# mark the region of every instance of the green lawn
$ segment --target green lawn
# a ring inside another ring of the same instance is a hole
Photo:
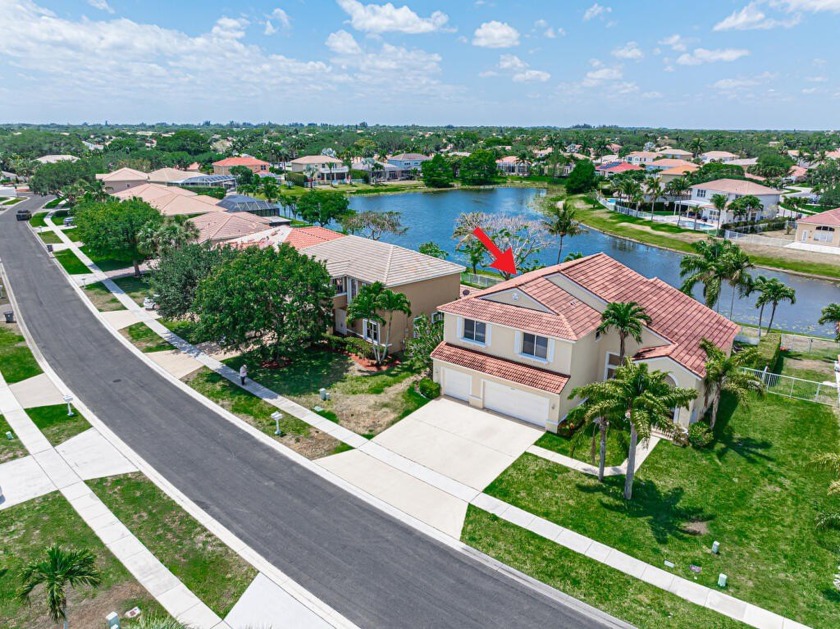
[[[132,265],[131,261],[123,259],[109,257],[93,253],[87,246],[84,246],[79,249],[90,258],[103,272],[107,272],[131,267]]]
[[[173,349],[173,346],[159,336],[144,323],[138,322],[119,331],[143,352],[155,352],[169,350]]]
[[[98,310],[103,312],[121,310],[126,309],[115,296],[100,282],[95,283],[86,285],[83,289],[91,301]]]
[[[60,237],[56,233],[52,231],[43,231],[38,233],[38,235],[44,243],[49,244],[60,244],[62,241]]]
[[[44,211],[33,214],[29,220],[29,224],[33,227],[46,227],[46,223],[44,219],[47,217],[48,212]]]
[[[206,529],[140,473],[90,480],[90,487],[111,510],[166,567],[215,612],[223,619],[257,574],[256,570]]]
[[[47,203],[44,207],[44,208],[48,209],[52,209],[58,206],[62,199],[58,198],[55,198]]]
[[[17,595],[22,568],[30,562],[41,559],[46,548],[55,543],[65,548],[90,549],[97,558],[97,566],[102,574],[102,584],[96,589],[82,587],[68,591],[68,615],[71,627],[104,627],[104,616],[113,610],[121,614],[136,606],[140,607],[144,616],[166,614],[159,605],[110,552],[58,491],[49,494],[0,511],[0,625],[5,629],[18,629],[56,626],[49,621],[41,587],[35,591],[31,608],[21,602]],[[127,628],[133,626],[125,620],[122,625]]]
[[[26,409],[26,412],[52,445],[56,446],[90,428],[90,424],[73,406],[74,416],[68,416],[66,404],[60,404]]]
[[[840,530],[817,530],[815,520],[822,510],[840,510],[840,497],[828,498],[825,492],[833,475],[810,464],[810,458],[821,452],[838,450],[838,424],[831,408],[770,395],[735,409],[731,399],[723,402],[717,432],[720,440],[708,449],[679,448],[663,441],[638,471],[633,500],[626,503],[621,496],[624,477],[607,478],[602,486],[594,479],[526,453],[487,488],[487,493],[660,567],[666,559],[676,563],[675,573],[713,588],[720,572],[729,575],[727,593],[811,626],[840,625],[840,597],[831,582],[840,562]],[[713,540],[721,543],[720,555],[709,553]],[[703,570],[697,576],[688,568],[694,563]]]
[[[197,344],[207,340],[198,333],[198,323],[185,319],[178,320],[161,318],[159,322],[172,332],[192,344]]]
[[[597,465],[600,443],[598,430],[592,425],[580,429],[574,438],[567,437],[548,432],[537,440],[536,445],[551,451],[571,457],[580,461]],[[608,433],[606,455],[606,466],[613,466],[621,465],[627,457],[629,446],[629,436],[627,432],[621,429],[611,428]],[[596,433],[596,459],[594,464],[591,457],[592,433]]]
[[[15,197],[17,198],[12,198],[7,200],[3,202],[3,205],[7,206],[11,206],[16,204],[22,201],[24,197]]]
[[[24,338],[17,331],[4,324],[4,327],[0,327],[0,371],[7,383],[12,384],[40,374],[42,371],[28,347]]]
[[[115,284],[137,303],[142,305],[146,296],[150,293],[150,287],[147,278],[144,276],[137,278],[132,276],[118,278],[113,280]]]
[[[739,627],[743,625],[708,609],[703,608],[556,544],[537,535],[470,505],[461,537],[463,542],[541,581],[602,610],[641,628],[695,629]]]
[[[67,249],[53,253],[55,257],[70,275],[86,274],[91,273],[90,269],[78,258],[74,252],[68,249]]]
[[[25,447],[17,436],[10,440],[7,438],[6,433],[12,430],[3,416],[0,414],[0,464],[4,463],[11,460],[22,457],[27,455],[28,453]]]

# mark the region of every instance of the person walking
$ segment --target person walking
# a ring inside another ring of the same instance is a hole
[[[245,384],[248,373],[247,366],[244,364],[242,364],[239,370],[239,374],[241,385],[244,386]]]

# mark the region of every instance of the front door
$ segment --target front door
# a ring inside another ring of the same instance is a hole
[[[347,334],[346,319],[346,310],[342,309],[335,309],[335,329],[336,333],[343,335]]]

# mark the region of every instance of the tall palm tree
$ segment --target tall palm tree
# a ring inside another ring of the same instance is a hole
[[[676,199],[679,204],[679,212],[681,215],[682,205],[682,198],[690,188],[690,185],[685,177],[677,177],[669,182],[666,187],[667,193]],[[675,202],[675,214],[677,209],[677,205]]]
[[[566,236],[576,236],[586,231],[581,225],[579,221],[575,220],[576,212],[575,208],[551,197],[544,205],[543,210],[544,217],[542,223],[547,233],[551,235],[559,238],[559,244],[556,263],[559,264],[561,260],[563,241]]]
[[[722,393],[727,392],[735,396],[739,402],[746,404],[748,393],[754,392],[760,395],[764,394],[764,385],[760,379],[743,369],[755,363],[758,354],[756,348],[747,348],[735,353],[728,355],[708,339],[702,339],[700,344],[706,355],[704,384],[706,388],[706,401],[707,405],[709,396],[713,396],[710,426],[713,430],[717,418],[720,400]]]
[[[703,152],[704,142],[701,137],[694,137],[691,141],[688,146],[688,150],[692,152],[695,158],[696,158]]]
[[[711,197],[711,202],[713,206],[718,212],[718,224],[717,228],[719,233],[721,228],[723,216],[727,206],[728,202],[728,196],[723,194],[716,194]]]
[[[46,550],[46,559],[29,563],[23,570],[21,577],[22,585],[18,595],[24,602],[31,603],[31,594],[39,585],[43,585],[50,617],[55,622],[63,621],[64,629],[68,628],[67,609],[67,587],[75,588],[79,586],[98,587],[102,581],[100,572],[95,565],[95,558],[92,552],[86,549],[76,550],[65,550],[54,544]]]
[[[398,293],[386,288],[381,282],[376,282],[362,288],[348,307],[347,318],[351,323],[363,319],[376,323],[380,329],[384,327],[385,338],[371,339],[372,348],[377,365],[381,365],[387,357],[390,345],[391,330],[394,314],[398,312],[402,313],[407,317],[411,315],[411,303],[403,293]]]
[[[635,196],[638,188],[638,184],[635,180],[628,178],[624,178],[619,183],[617,187],[620,197],[623,197],[629,203],[631,198]]]
[[[833,323],[835,327],[835,340],[840,342],[840,304],[836,303],[831,303],[822,309],[821,316],[818,322],[820,324]]]
[[[612,425],[620,425],[625,421],[624,408],[615,403],[614,386],[602,386],[604,382],[595,382],[574,389],[570,395],[570,399],[579,398],[584,401],[568,413],[568,421],[576,425],[580,422],[583,426],[576,432],[576,438],[586,434],[585,426],[593,426],[597,431],[592,430],[592,443],[591,452],[593,465],[595,457],[596,436],[599,444],[598,477],[599,482],[603,482],[606,459],[606,446],[609,429]]]
[[[703,285],[703,295],[705,305],[710,308],[716,308],[720,293],[723,279],[721,269],[720,261],[726,250],[726,241],[717,240],[712,238],[705,240],[692,244],[698,255],[691,255],[683,257],[680,262],[680,275],[684,280],[681,290],[690,296],[694,288],[699,283]]]
[[[645,186],[650,197],[651,207],[651,221],[655,220],[654,219],[655,204],[661,196],[662,198],[663,190],[661,182],[656,176],[651,175],[645,179]]]
[[[620,363],[624,362],[626,351],[626,338],[631,337],[637,342],[641,342],[643,326],[652,323],[651,317],[647,314],[642,306],[635,302],[612,302],[607,305],[601,316],[601,323],[597,329],[601,334],[613,329],[618,332],[620,341],[620,350],[619,355]]]
[[[767,331],[768,333],[772,330],[772,326],[777,306],[783,301],[788,301],[792,305],[796,303],[796,293],[794,289],[786,285],[775,277],[763,283],[759,289],[760,294],[756,306],[763,308],[766,304],[771,304],[771,316]]]
[[[767,277],[760,275],[753,279],[750,288],[750,293],[755,292],[761,294],[769,280]],[[766,303],[757,301],[756,308],[759,308],[758,336],[761,338],[762,329],[763,313]]]
[[[721,259],[722,278],[725,279],[732,289],[729,318],[731,319],[733,315],[736,291],[741,296],[748,292],[752,283],[752,279],[749,270],[755,267],[750,260],[748,255],[735,244],[729,243],[726,248],[727,249]]]

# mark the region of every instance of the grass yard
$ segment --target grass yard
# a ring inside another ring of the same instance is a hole
[[[87,274],[92,272],[88,268],[76,255],[72,250],[66,249],[54,253],[54,256],[69,274],[74,275]]]
[[[572,458],[577,460],[596,465],[599,457],[600,439],[598,430],[593,426],[587,426],[578,430],[574,437],[567,437],[547,432],[536,441],[535,445]],[[612,427],[608,432],[606,454],[606,466],[613,466],[621,465],[627,457],[629,446],[629,435],[626,431]],[[591,456],[591,446],[593,432],[596,436],[595,464]]]
[[[621,495],[624,477],[607,478],[602,486],[594,478],[525,454],[488,487],[487,493],[660,567],[666,559],[676,563],[675,573],[713,588],[720,572],[729,576],[728,594],[812,626],[840,626],[840,594],[831,583],[840,561],[840,530],[818,530],[814,523],[821,510],[840,510],[840,497],[825,496],[832,473],[816,468],[809,460],[816,454],[838,449],[838,422],[831,408],[770,395],[735,408],[732,400],[724,399],[717,428],[718,442],[706,449],[680,448],[664,442],[655,449],[637,474],[633,500],[625,503]],[[721,542],[720,555],[709,552],[713,541]],[[697,575],[688,568],[693,564],[703,571]]]
[[[49,244],[60,244],[62,241],[60,237],[56,233],[52,231],[43,231],[38,233],[38,235],[44,243]]]
[[[270,415],[278,409],[232,383],[208,368],[204,367],[183,378],[184,382],[195,390],[274,439],[311,459],[319,458],[331,454],[340,442],[332,437],[314,428],[287,413],[283,413],[283,418],[280,422],[280,428],[284,434],[281,438],[275,435],[275,423]]]
[[[81,243],[80,237],[79,239],[77,228],[73,227],[69,228],[65,228],[62,230],[67,237],[76,244]]]
[[[549,585],[641,628],[695,629],[700,627],[724,629],[744,626],[739,623],[708,609],[703,608],[556,544],[482,510],[469,505],[461,538],[463,542]]]
[[[173,346],[159,336],[144,323],[139,322],[120,330],[120,333],[128,339],[143,352],[155,352],[169,350],[173,349]]]
[[[278,393],[310,409],[317,405],[332,413],[340,424],[360,434],[375,435],[423,405],[427,400],[415,392],[412,386],[418,374],[404,364],[376,373],[365,372],[348,356],[335,352],[313,348],[287,366],[279,369],[261,368],[257,359],[250,359],[246,354],[223,361],[237,371],[243,362],[248,365],[249,377]],[[330,400],[322,401],[319,396],[320,387],[327,389],[330,395]]]
[[[79,249],[85,254],[104,272],[108,272],[122,269],[131,268],[132,264],[130,260],[109,257],[93,253],[88,246],[84,246]]]
[[[17,197],[9,199],[3,202],[4,207],[5,206],[11,206],[16,204],[24,200],[24,198],[22,197]]]
[[[25,447],[17,436],[11,440],[7,438],[6,433],[11,432],[11,428],[3,416],[0,414],[0,464],[4,463],[11,460],[22,457],[27,455],[28,453]]]
[[[90,428],[88,421],[73,407],[74,416],[68,416],[66,404],[60,404],[26,409],[26,412],[52,445],[56,446]]]
[[[49,212],[43,211],[42,212],[34,213],[29,220],[29,224],[33,227],[47,227],[45,220],[48,213]]]
[[[21,602],[17,595],[20,584],[20,573],[26,564],[42,557],[47,547],[55,543],[67,548],[90,549],[95,555],[104,582],[96,589],[82,587],[68,591],[68,616],[71,627],[104,627],[104,617],[113,610],[121,614],[138,605],[143,612],[142,616],[156,615],[166,617],[165,612],[151,596],[128,572],[77,514],[73,508],[58,491],[44,496],[0,511],[0,579],[0,625],[6,629],[18,629],[54,626],[48,616],[42,587],[34,592],[31,607]],[[124,620],[122,625],[129,629],[133,624]]]
[[[161,318],[159,322],[172,332],[193,345],[209,340],[202,337],[198,332],[198,323],[185,319],[178,320]]]
[[[20,335],[17,325],[4,324],[0,329],[0,371],[7,383],[12,384],[40,374],[42,371],[26,343],[24,337]]]
[[[100,282],[95,283],[86,285],[83,289],[90,300],[99,311],[104,312],[120,310],[126,309],[115,296]]]
[[[111,510],[163,564],[218,615],[224,617],[257,575],[257,571],[207,530],[140,473],[98,479],[88,483],[92,489]]]
[[[113,280],[115,284],[137,303],[141,306],[145,298],[150,292],[150,286],[145,276],[138,278],[131,276],[118,278]]]

